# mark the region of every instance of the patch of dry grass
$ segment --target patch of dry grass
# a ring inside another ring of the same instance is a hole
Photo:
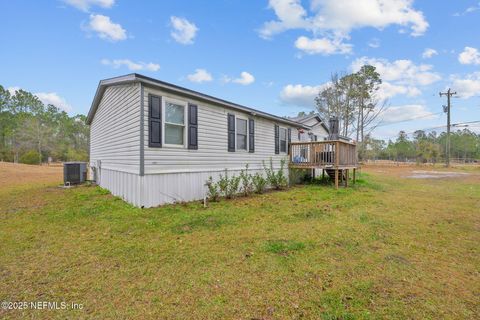
[[[43,182],[30,184],[27,196],[22,185],[12,186],[0,196],[0,301],[64,301],[84,304],[82,310],[0,311],[0,317],[14,318],[31,317],[47,319],[67,317],[173,319],[319,319],[406,319],[477,319],[480,315],[479,281],[480,253],[480,177],[474,172],[466,178],[432,179],[406,179],[404,173],[391,168],[366,168],[358,184],[354,188],[335,190],[329,186],[310,185],[257,196],[213,203],[207,210],[197,203],[142,210],[133,207],[95,187],[83,187],[66,190],[55,188],[55,179],[46,187]]]

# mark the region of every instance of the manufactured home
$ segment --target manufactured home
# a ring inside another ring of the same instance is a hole
[[[238,174],[248,164],[250,173],[263,172],[263,163],[273,160],[274,168],[279,169],[281,160],[288,160],[289,143],[303,141],[302,136],[324,138],[327,134],[326,126],[319,125],[322,131],[312,133],[313,126],[286,118],[280,117],[138,74],[130,74],[100,81],[87,119],[90,129],[90,165],[93,178],[101,186],[135,206],[148,207],[171,203],[203,199],[206,191],[205,182],[211,175],[215,181],[227,168],[230,175]],[[288,177],[288,162],[285,170]],[[315,118],[317,122],[323,123],[321,119]]]

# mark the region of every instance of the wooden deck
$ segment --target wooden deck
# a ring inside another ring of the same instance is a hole
[[[359,167],[358,161],[357,144],[338,140],[325,140],[327,141],[303,142],[296,142],[290,143],[289,156],[289,167],[301,169],[321,169],[323,174],[327,173],[335,180],[335,184],[337,188],[341,180],[347,187],[348,183],[350,170],[353,170],[353,182],[355,182],[356,169]]]

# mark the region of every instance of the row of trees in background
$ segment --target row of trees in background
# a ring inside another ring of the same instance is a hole
[[[23,90],[17,90],[13,94],[0,85],[0,161],[19,162],[34,164],[45,162],[50,158],[54,161],[88,160],[88,150],[89,132],[88,127],[85,123],[86,118],[83,114],[70,117],[67,113],[52,105],[44,105],[35,95]]]
[[[375,139],[370,136],[365,136],[364,145],[360,152],[359,156],[364,160],[383,160],[406,161],[414,161],[420,163],[424,163],[428,162],[433,163],[442,162],[445,160],[446,144],[446,132],[438,134],[434,131],[428,132],[421,130],[417,130],[410,136],[403,131],[401,131],[395,141],[391,140],[387,141]],[[480,135],[467,129],[451,132],[450,136],[451,144],[451,158],[467,162],[480,159]]]

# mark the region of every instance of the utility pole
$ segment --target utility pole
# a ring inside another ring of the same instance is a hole
[[[449,167],[450,163],[450,120],[451,100],[451,96],[458,94],[456,92],[452,92],[450,88],[445,92],[441,92],[439,93],[440,97],[445,96],[443,95],[447,96],[447,106],[444,106],[444,110],[447,114],[447,130],[446,149],[446,167]]]

